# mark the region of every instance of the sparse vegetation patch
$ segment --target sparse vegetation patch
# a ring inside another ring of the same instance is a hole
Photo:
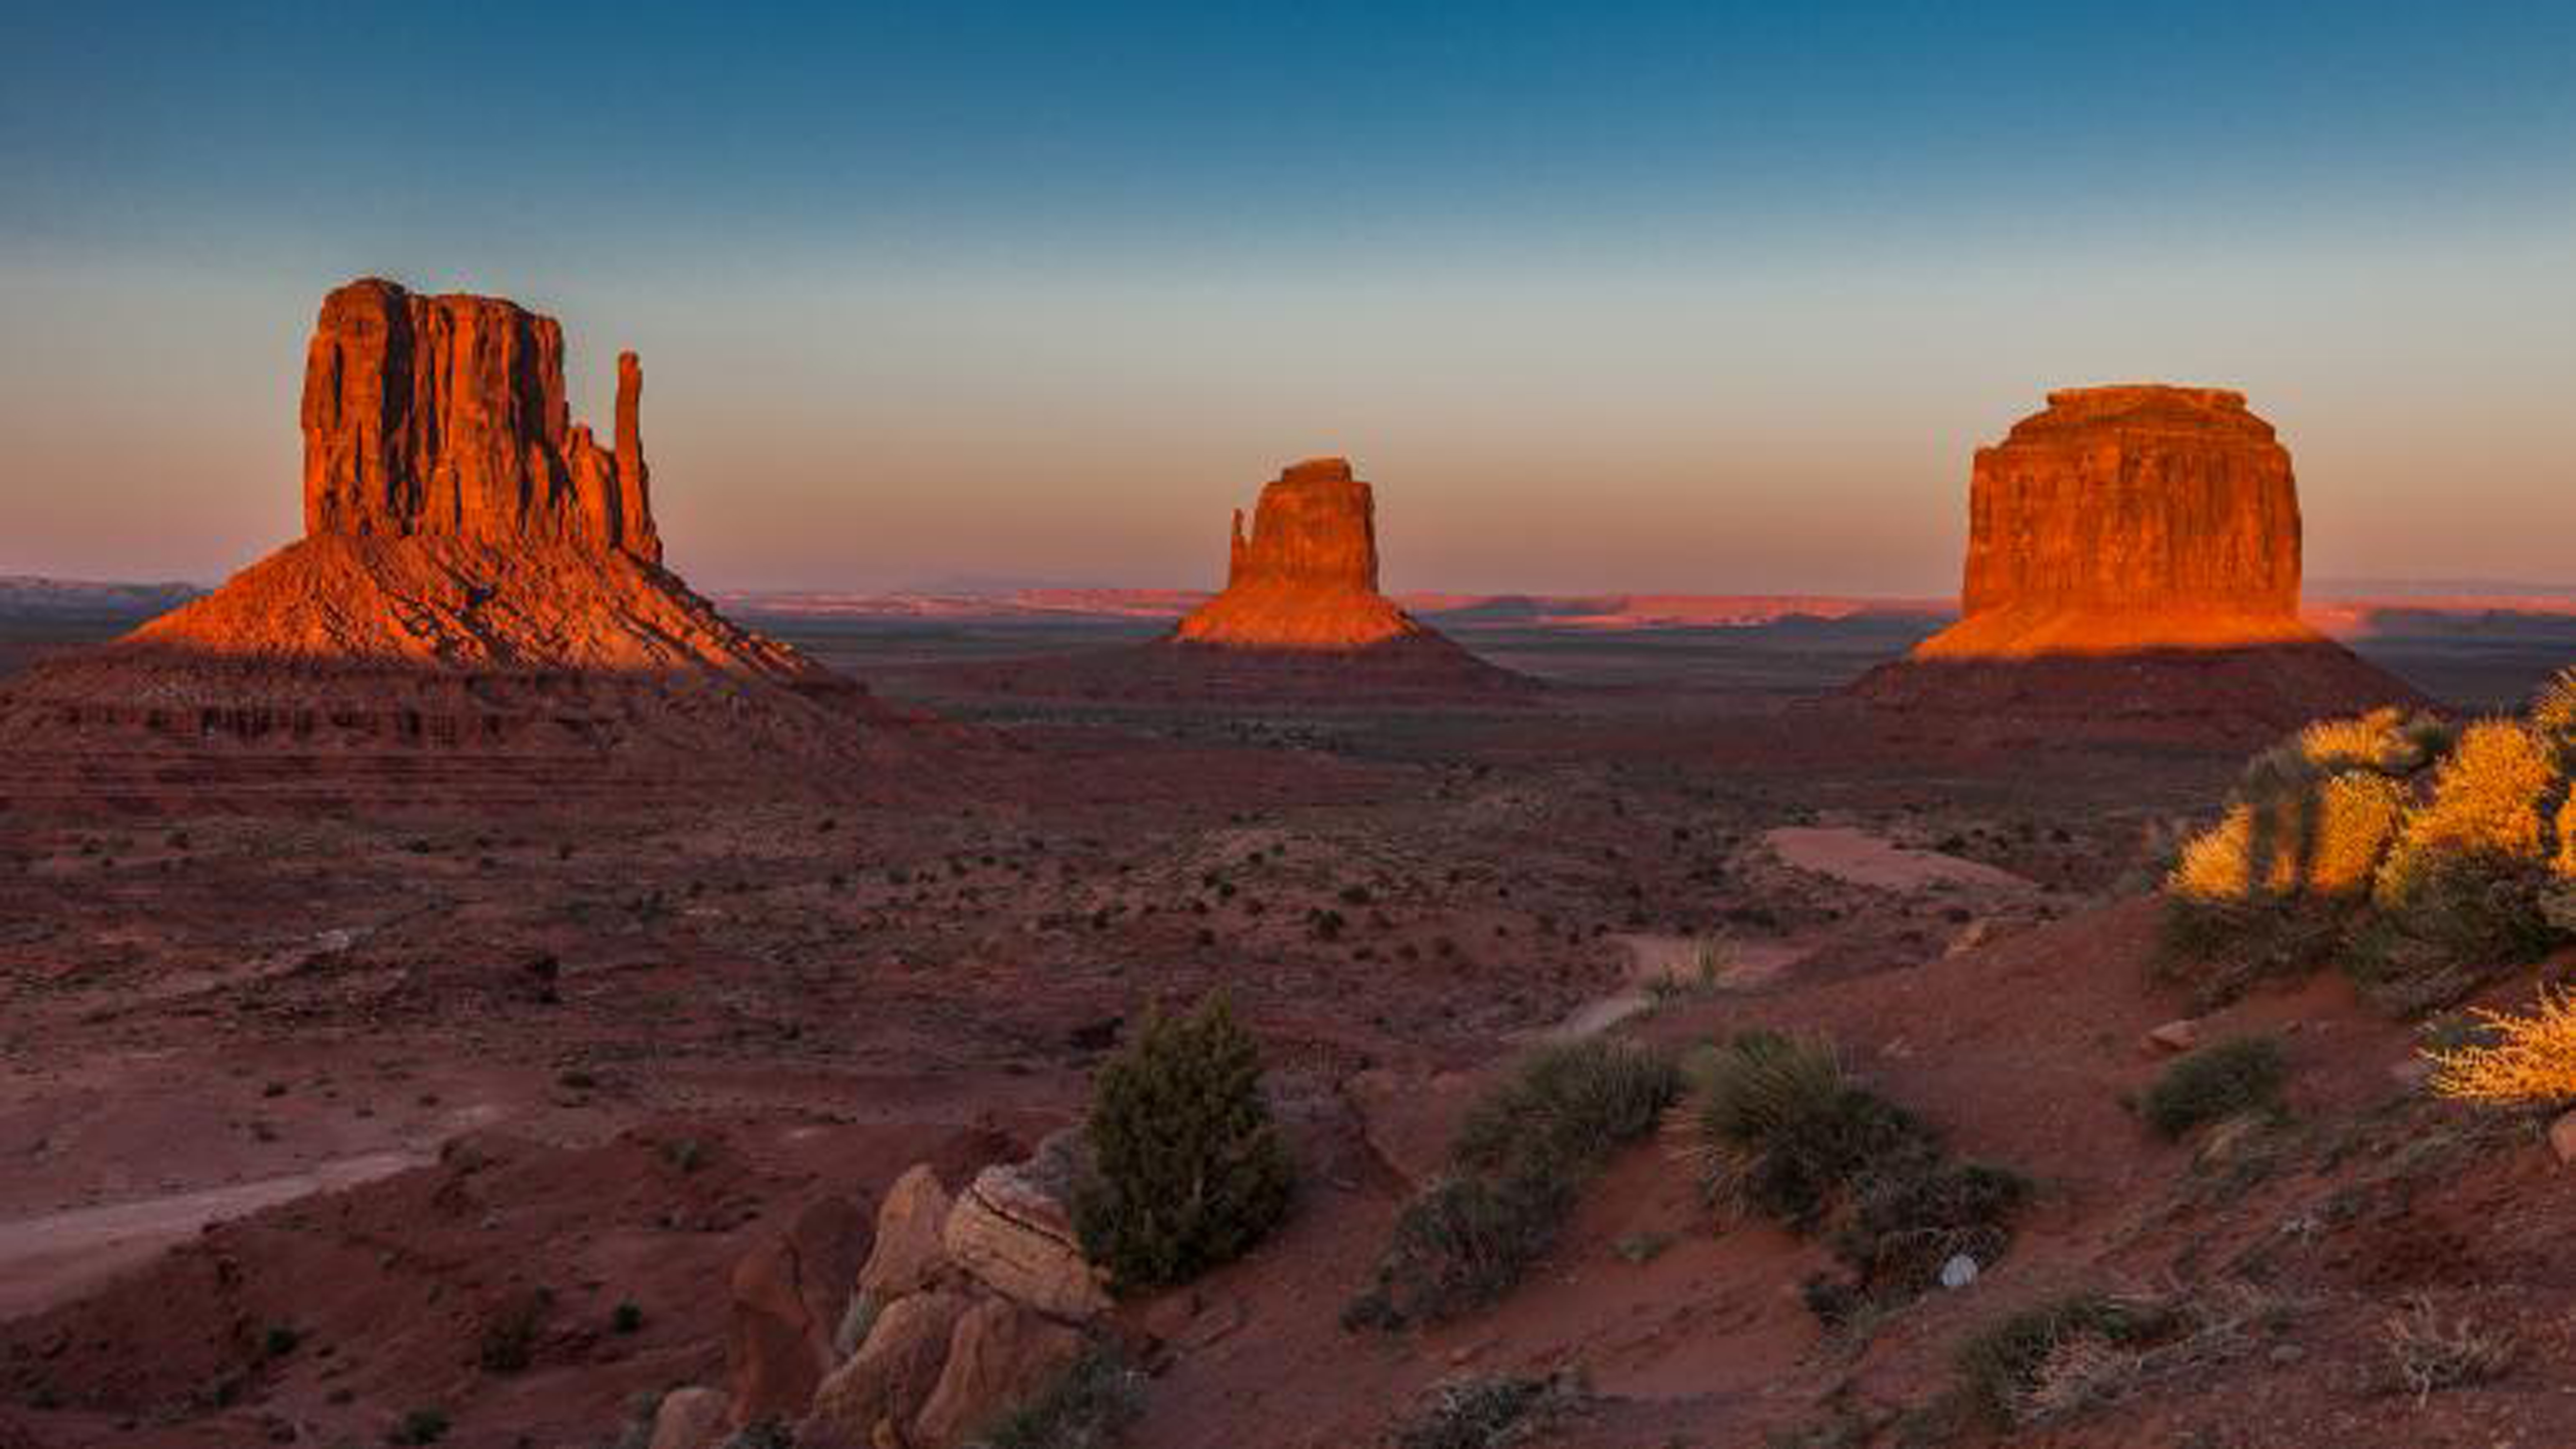
[[[1265,1236],[1287,1211],[1294,1170],[1259,1088],[1262,1070],[1256,1041],[1235,1020],[1224,998],[1216,994],[1189,1015],[1150,1014],[1137,1040],[1103,1065],[1095,1081],[1087,1127],[1094,1169],[1074,1194],[1074,1221],[1087,1253],[1127,1285],[1176,1284],[1240,1256]]]
[[[1618,1146],[1647,1134],[1672,1099],[1679,1081],[1670,1060],[1633,1042],[1596,1038],[1541,1048],[1527,1056],[1467,1114],[1452,1150],[1452,1170],[1405,1204],[1371,1285],[1345,1309],[1349,1325],[1385,1328],[1452,1317],[1500,1298],[1553,1242],[1579,1191]]]
[[[2198,977],[2205,1001],[2223,1001],[2263,977],[2302,974],[2337,960],[2383,1008],[2402,1014],[2450,1004],[2501,970],[2527,964],[2576,933],[2576,810],[2567,803],[2571,767],[2576,767],[2576,670],[2555,679],[2525,717],[2478,720],[2463,729],[2392,709],[2314,724],[2252,761],[2219,822],[2185,843],[2166,882],[2165,952],[2169,965]]]
[[[2275,1107],[2288,1070],[2277,1041],[2268,1037],[2243,1037],[2202,1046],[2173,1060],[2151,1086],[2140,1104],[2145,1121],[2164,1137],[2177,1138],[2203,1124]]]
[[[1697,1053],[1685,1064],[1689,1088],[1678,1119],[1688,1154],[1698,1165],[1704,1190],[1716,1201],[1775,1219],[1795,1231],[1825,1235],[1846,1275],[1822,1275],[1806,1284],[1807,1305],[1828,1325],[1847,1325],[1869,1310],[1899,1306],[1935,1286],[1950,1263],[1963,1257],[1980,1269],[2000,1259],[2011,1241],[2011,1220],[2030,1193],[2026,1179],[1996,1166],[1952,1161],[1930,1125],[1850,1078],[1829,1042],[1751,1030]]]

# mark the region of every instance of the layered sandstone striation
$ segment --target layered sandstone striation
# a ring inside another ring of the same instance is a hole
[[[545,798],[586,768],[689,758],[711,779],[788,760],[872,757],[882,743],[859,728],[895,719],[853,684],[790,647],[734,624],[663,566],[640,427],[642,369],[633,352],[619,357],[614,438],[606,448],[566,408],[563,335],[557,322],[495,297],[415,295],[390,282],[364,279],[326,297],[308,350],[302,409],[305,535],[203,596],[101,648],[47,662],[0,690],[0,740],[17,754],[0,799],[82,792],[143,773],[156,785],[255,775],[266,785],[375,776],[417,781],[419,753],[469,752],[477,785]],[[73,762],[30,786],[30,760]]]
[[[2145,648],[2213,648],[2316,638],[2298,620],[2301,525],[2290,455],[2238,392],[2139,383],[2051,392],[2046,410],[2021,420],[2002,443],[1978,450],[1972,470],[1969,537],[1960,622],[1916,650],[1924,658],[2025,658],[2048,654],[2125,652]]]
[[[2053,391],[2046,410],[2019,421],[2002,443],[1978,450],[1972,471],[1970,532],[1959,622],[1852,684],[1849,697],[1939,734],[2044,739],[2072,733],[2234,746],[2263,742],[2316,716],[2425,700],[2299,621],[2301,520],[2289,452],[2239,393],[2219,389],[2135,384]]]
[[[1242,511],[1234,512],[1227,588],[1181,620],[1173,637],[1186,642],[1268,650],[1351,651],[1427,631],[1379,592],[1374,493],[1343,458],[1323,456],[1292,464],[1261,491],[1248,536]]]

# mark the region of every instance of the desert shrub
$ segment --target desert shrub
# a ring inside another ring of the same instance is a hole
[[[1982,1163],[1946,1163],[1870,1173],[1854,1197],[1847,1221],[1832,1234],[1834,1255],[1855,1275],[1851,1288],[1863,1301],[1882,1302],[1917,1297],[1937,1284],[1942,1268],[1954,1257],[1965,1256],[1982,1266],[1999,1261],[2011,1240],[2010,1220],[2028,1200],[2032,1185],[2018,1174]]]
[[[2219,824],[2185,842],[2167,882],[2169,894],[2202,902],[2307,894],[2331,897],[2356,894],[2369,885],[2405,822],[2411,797],[2404,781],[2437,755],[2445,737],[2439,724],[2385,709],[2357,718],[2320,721],[2250,761]]]
[[[2087,1395],[2079,1385],[2099,1388],[2108,1368],[2123,1354],[2172,1340],[2190,1325],[2177,1306],[2160,1300],[2082,1293],[2023,1309],[1967,1338],[1955,1358],[1959,1395],[1974,1414],[2000,1427],[2034,1421],[2078,1406]]]
[[[2492,1036],[2491,1041],[2466,1041],[2447,1049],[2425,1052],[2435,1068],[2429,1084],[2439,1097],[2496,1105],[2558,1105],[2576,1099],[2576,991],[2544,989],[2531,1015],[2517,1016],[2479,1009],[2474,1014]]]
[[[2246,1353],[2265,1337],[2287,1331],[2295,1313],[2291,1301],[2241,1280],[2165,1297],[2121,1297],[2087,1292],[2059,1298],[2014,1313],[1968,1337],[1955,1356],[1957,1381],[1944,1407],[1951,1422],[1971,1417],[2005,1429],[2067,1417],[2086,1409],[2118,1402],[2154,1384],[2185,1385],[2204,1380],[2214,1367]]]
[[[1397,1449],[1501,1449],[1536,1441],[1534,1436],[1545,1434],[1587,1397],[1579,1382],[1566,1374],[1539,1378],[1510,1376],[1463,1379],[1436,1386],[1422,1406],[1399,1426],[1394,1437]]]
[[[2541,801],[2558,777],[2551,751],[2536,733],[2514,720],[2488,719],[2471,724],[2436,770],[2429,799],[2411,812],[2373,886],[2374,899],[2384,908],[2403,907],[2416,894],[2428,873],[2446,859],[2465,856],[2536,862],[2543,859]]]
[[[2205,1010],[2233,1000],[2258,981],[2302,978],[2341,959],[2355,929],[2355,910],[2347,903],[2302,897],[2203,897],[2178,893],[2166,897],[2160,919],[2156,955],[2159,976],[2194,982],[2196,1002]]]
[[[423,1446],[436,1443],[445,1438],[451,1426],[451,1420],[444,1410],[432,1407],[414,1409],[405,1413],[387,1433],[387,1443],[399,1446]]]
[[[2576,761],[2576,670],[2545,690],[2528,720],[2488,719],[2455,733],[2437,721],[2384,710],[2358,719],[2322,721],[2253,760],[2220,822],[2187,842],[2166,882],[2167,908],[2160,954],[2169,969],[2186,962],[2200,976],[2203,1002],[2224,1001],[2263,976],[2300,974],[2340,959],[2366,994],[2386,1009],[2407,1013],[2458,999],[2496,969],[2527,963],[2576,930],[2576,801],[2565,798],[2569,764]]]
[[[968,1449],[1103,1449],[1118,1442],[1124,1430],[1141,1415],[1143,1375],[1111,1348],[1096,1344],[1085,1351],[1069,1369],[1036,1398],[1012,1410],[968,1441]]]
[[[1684,1068],[1688,1084],[1681,1117],[1687,1134],[1686,1155],[1700,1167],[1703,1188],[1713,1198],[1770,1216],[1802,1230],[1813,1227],[1864,1168],[1906,1156],[1938,1155],[1930,1130],[1909,1114],[1848,1079],[1830,1043],[1756,1029],[1691,1056]]]
[[[1392,1328],[1416,1321],[1441,1321],[1493,1301],[1510,1289],[1551,1244],[1582,1188],[1618,1146],[1650,1131],[1677,1090],[1678,1076],[1670,1060],[1633,1042],[1593,1038],[1532,1051],[1470,1108],[1452,1145],[1451,1170],[1405,1204],[1369,1288],[1352,1301],[1343,1316],[1350,1326]]]
[[[2455,1002],[2498,971],[2528,964],[2546,954],[2561,933],[2548,914],[2553,887],[2539,863],[2491,854],[2442,854],[2414,862],[2404,896],[2384,906],[2348,937],[2344,958],[2348,972],[2363,992],[2384,1009],[2405,1014]]]
[[[1615,1145],[1640,1137],[1653,1127],[1675,1094],[1679,1077],[1669,1058],[1628,1041],[1594,1037],[1537,1048],[1524,1057],[1504,1080],[1469,1107],[1452,1145],[1452,1160],[1463,1170],[1506,1176],[1558,1164],[1596,1164]]]
[[[478,1340],[477,1363],[487,1372],[506,1375],[522,1372],[532,1364],[545,1316],[552,1303],[552,1294],[541,1288],[513,1296],[485,1320]]]
[[[1847,1077],[1829,1043],[1752,1030],[1694,1056],[1685,1068],[1691,1085],[1678,1119],[1711,1197],[1777,1219],[1798,1232],[1824,1232],[1848,1278],[1821,1276],[1805,1285],[1805,1302],[1828,1325],[1846,1325],[1864,1308],[1898,1306],[1931,1288],[1949,1259],[1965,1254],[1982,1268],[2000,1259],[2011,1241],[2011,1220],[2030,1195],[2027,1180],[1997,1167],[1953,1162],[1929,1125]]]
[[[1499,1299],[1551,1245],[1576,1196],[1574,1185],[1563,1175],[1527,1174],[1503,1178],[1473,1175],[1441,1177],[1402,1207],[1370,1287],[1348,1305],[1343,1316],[1347,1326],[1395,1329],[1412,1322],[1440,1322]]]
[[[2197,1125],[2276,1105],[2287,1067],[2277,1041],[2267,1037],[2241,1037],[2200,1047],[2173,1060],[2152,1084],[2139,1105],[2150,1126],[2168,1138],[2179,1137]]]
[[[1255,1039],[1235,1021],[1222,995],[1212,995],[1189,1015],[1150,1014],[1136,1040],[1105,1063],[1096,1076],[1086,1127],[1093,1167],[1074,1193],[1074,1221],[1086,1253],[1123,1283],[1139,1285],[1178,1283],[1243,1254],[1275,1226],[1288,1207],[1294,1169],[1260,1092],[1261,1064]]]
[[[2389,1391],[2410,1394],[2420,1402],[2436,1391],[2492,1381],[2505,1375],[2517,1357],[2518,1343],[2511,1331],[2482,1324],[2469,1315],[2446,1320],[2429,1299],[2419,1297],[2383,1323],[2382,1342],[2386,1356],[2383,1384]]]

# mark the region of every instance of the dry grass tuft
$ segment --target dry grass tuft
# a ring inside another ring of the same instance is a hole
[[[2429,1086],[2443,1098],[2503,1106],[2560,1104],[2576,1099],[2576,991],[2544,988],[2532,1015],[2519,1016],[2478,1009],[2473,1014],[2495,1036],[2493,1041],[2422,1053],[2435,1067]]]
[[[2420,1297],[2384,1323],[2381,1336],[2388,1352],[2389,1389],[2413,1396],[2419,1404],[2434,1392],[2493,1381],[2510,1371],[2519,1347],[2511,1331],[2483,1325],[2467,1315],[2446,1321],[2429,1299]]]

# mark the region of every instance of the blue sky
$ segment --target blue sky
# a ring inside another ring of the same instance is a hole
[[[2311,574],[2572,576],[2552,545],[2576,520],[2576,5],[995,5],[910,6],[10,6],[0,34],[0,404],[0,570],[217,576],[292,533],[300,345],[321,292],[358,274],[510,295],[566,320],[577,402],[600,415],[616,349],[645,353],[648,437],[675,562],[704,584],[880,584],[969,572],[1153,585],[1203,583],[1221,570],[1224,517],[1290,456],[1347,451],[1379,485],[1390,582],[1402,587],[1941,592],[1955,583],[1968,457],[2058,385],[2146,376],[2243,387],[2294,448],[2309,516]]]

